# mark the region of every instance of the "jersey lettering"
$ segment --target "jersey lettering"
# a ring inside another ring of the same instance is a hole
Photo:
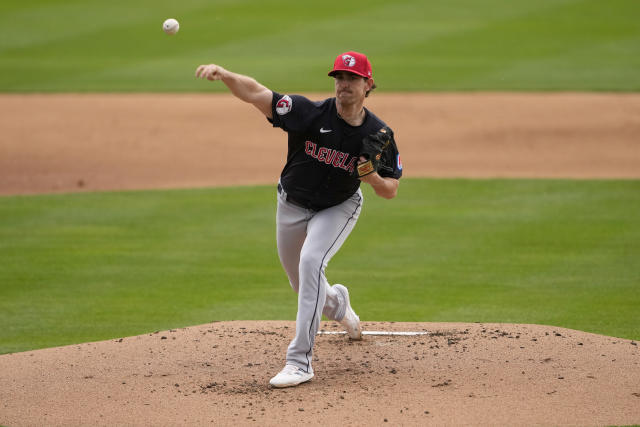
[[[336,152],[337,155],[334,156],[332,163],[333,167],[340,167],[341,162],[343,162],[346,157],[346,153],[340,152]]]
[[[349,161],[349,166],[348,164],[347,169],[349,173],[353,173],[353,172],[355,168],[357,159],[356,157],[352,157],[350,163]]]
[[[326,157],[325,162],[326,164],[331,165],[338,152],[337,151],[332,149],[331,151],[330,149],[329,155]]]
[[[348,166],[346,166],[346,163],[349,157],[350,156],[346,153],[342,153],[345,154],[342,160],[342,161],[339,166],[341,169],[348,170]]]
[[[325,161],[328,149],[325,147],[321,147],[318,152],[318,156],[317,159],[319,162],[323,162]]]
[[[306,141],[305,146],[305,153],[310,156],[317,159],[317,155],[316,151],[317,145],[311,141]]]
[[[348,154],[350,153],[343,152],[325,147],[320,147],[315,143],[311,141],[305,141],[305,153],[316,160],[325,164],[351,172],[354,170],[357,158]],[[351,156],[351,160],[347,163],[347,162]]]

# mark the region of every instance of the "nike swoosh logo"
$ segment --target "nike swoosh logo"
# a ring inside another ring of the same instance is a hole
[[[329,133],[333,131],[330,129],[325,129],[321,127],[320,129],[320,133]]]

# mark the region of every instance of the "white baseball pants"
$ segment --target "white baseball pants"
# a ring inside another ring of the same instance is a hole
[[[276,222],[278,254],[293,290],[298,293],[298,308],[296,322],[296,334],[287,351],[287,363],[292,364],[310,373],[312,372],[312,363],[313,347],[323,313],[329,319],[339,321],[345,316],[346,303],[338,292],[330,286],[325,276],[325,269],[329,261],[340,248],[354,227],[360,214],[363,201],[362,193],[359,188],[356,193],[343,203],[317,212],[287,202],[284,190],[278,194],[278,202]]]

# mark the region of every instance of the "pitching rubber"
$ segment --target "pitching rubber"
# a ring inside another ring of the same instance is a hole
[[[363,331],[362,335],[399,336],[409,336],[428,335],[428,332],[410,331]],[[324,331],[320,330],[322,331],[318,331],[318,335],[342,335],[347,333],[344,331]]]

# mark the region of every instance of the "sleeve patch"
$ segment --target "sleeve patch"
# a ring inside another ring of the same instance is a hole
[[[290,96],[286,95],[284,95],[276,104],[276,111],[278,115],[285,115],[291,111],[292,107],[292,100]]]

